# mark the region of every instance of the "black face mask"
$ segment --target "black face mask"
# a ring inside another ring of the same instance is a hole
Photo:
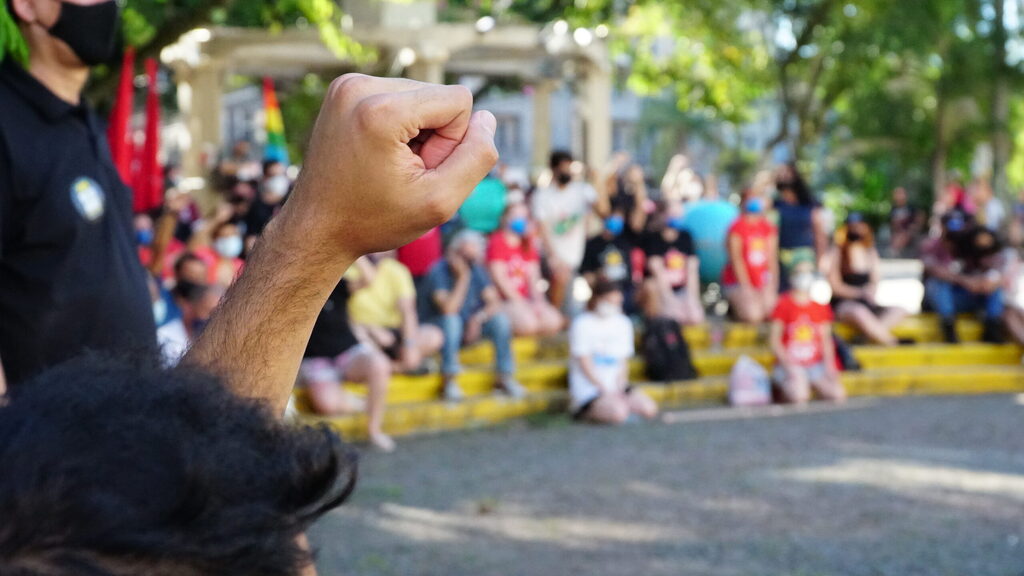
[[[863,234],[856,232],[850,231],[847,235],[847,240],[851,242],[858,242],[863,240]]]
[[[556,180],[559,184],[564,186],[571,182],[572,178],[572,175],[568,173],[563,173],[561,172],[556,175]]]
[[[204,287],[203,285],[194,283],[190,281],[182,279],[177,281],[176,285],[174,288],[173,292],[184,300],[189,302],[195,299],[195,298]]]
[[[50,35],[65,42],[85,65],[92,66],[109,62],[114,54],[120,19],[120,8],[115,0],[109,0],[98,4],[82,5],[65,2],[61,2],[61,12],[56,22],[49,30]]]

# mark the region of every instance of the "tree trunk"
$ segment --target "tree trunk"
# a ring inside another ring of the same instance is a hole
[[[948,139],[946,133],[946,128],[948,109],[948,99],[942,86],[943,82],[941,78],[936,91],[937,101],[935,127],[935,148],[932,155],[931,166],[933,201],[941,197],[946,184],[946,164],[948,156]]]
[[[997,198],[1004,203],[1011,202],[1007,173],[1012,144],[1008,127],[1009,113],[1010,115],[1008,78],[1006,63],[1006,45],[1007,33],[1004,20],[1004,0],[996,0],[994,4],[996,12],[995,25],[993,36],[994,48],[993,77],[992,126],[993,170],[992,179],[993,189]]]

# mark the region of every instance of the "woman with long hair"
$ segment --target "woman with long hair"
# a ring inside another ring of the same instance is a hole
[[[781,278],[784,286],[789,269],[793,262],[805,260],[812,254],[819,270],[824,270],[823,264],[828,248],[828,240],[822,208],[794,163],[788,163],[779,167],[776,173],[776,188],[778,193],[774,206],[778,216],[779,242],[779,255],[782,266]]]
[[[876,295],[880,273],[880,258],[871,228],[860,213],[851,213],[847,218],[844,226],[837,232],[835,245],[830,258],[832,264],[828,276],[833,293],[832,306],[838,320],[850,323],[873,342],[888,346],[897,345],[899,341],[890,330],[907,316],[907,312],[899,308],[878,306]]]

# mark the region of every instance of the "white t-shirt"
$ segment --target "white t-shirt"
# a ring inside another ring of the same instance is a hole
[[[600,394],[600,389],[584,375],[577,357],[588,357],[592,359],[597,377],[605,388],[619,386],[619,379],[625,365],[634,355],[634,335],[632,322],[623,314],[603,318],[589,311],[578,316],[574,321],[570,330],[569,340],[571,357],[569,379],[571,402],[570,409],[574,412]]]
[[[579,268],[583,258],[586,241],[586,221],[592,205],[596,200],[596,192],[589,183],[575,181],[560,189],[553,185],[536,191],[532,200],[533,217],[539,222],[546,224],[551,232],[551,249],[556,257],[575,269]]]

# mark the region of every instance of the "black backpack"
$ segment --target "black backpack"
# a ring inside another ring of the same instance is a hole
[[[692,363],[689,347],[682,335],[681,325],[674,320],[666,318],[657,318],[649,321],[643,340],[643,355],[646,367],[646,373],[649,380],[667,383],[675,381],[696,379],[698,374]]]

